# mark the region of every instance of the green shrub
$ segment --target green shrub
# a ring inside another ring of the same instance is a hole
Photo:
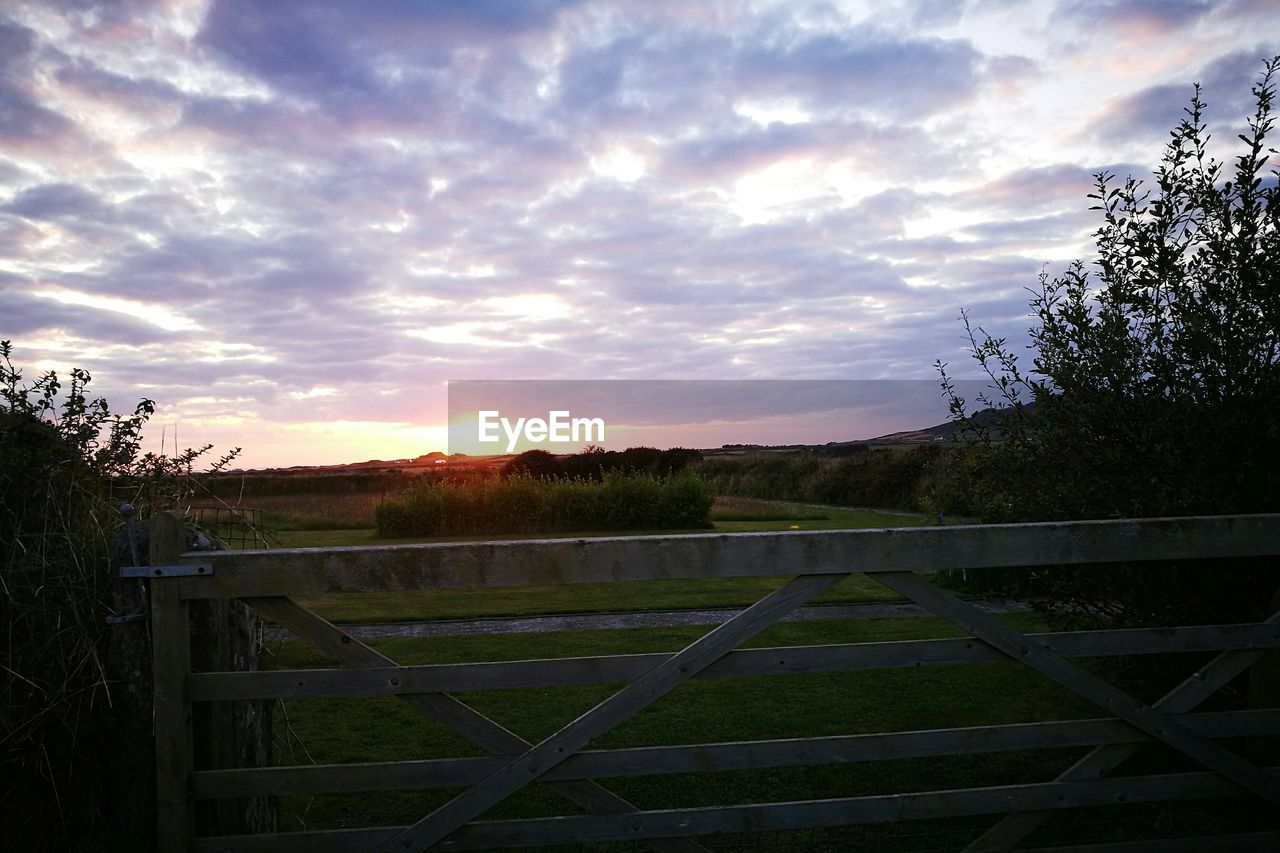
[[[709,527],[713,492],[706,480],[688,473],[660,476],[606,472],[600,480],[576,478],[540,478],[518,473],[505,478],[457,482],[424,479],[410,488],[398,499],[385,501],[376,508],[377,536],[385,538],[435,536],[512,534],[649,529],[688,529]]]

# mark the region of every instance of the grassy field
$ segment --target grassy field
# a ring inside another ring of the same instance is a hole
[[[1098,716],[1097,710],[1020,665],[991,663],[955,667],[692,680],[592,744],[591,748],[833,735]],[[608,779],[607,786],[644,809],[864,795],[1049,780],[1082,754],[1082,750],[1051,750],[810,767]],[[277,712],[277,763],[318,763],[481,755],[478,749],[392,697],[291,700]],[[674,651],[701,635],[707,628],[670,628],[372,641],[373,645],[402,665]],[[853,848],[890,851],[957,850],[991,822],[980,818],[707,839],[712,849],[844,850]],[[1089,838],[1124,838],[1154,830],[1173,835],[1227,825],[1240,830],[1265,822],[1265,809],[1221,804],[1204,807],[1183,804],[1177,808],[1098,809],[1053,820],[1036,837],[1045,844]],[[311,829],[412,822],[457,792],[453,790],[288,797],[282,804],[282,829]],[[617,685],[492,691],[457,697],[532,742],[544,738],[611,693]],[[931,618],[814,621],[776,625],[747,645],[756,647],[914,639],[958,635],[947,623]],[[486,820],[579,812],[546,789],[535,786],[486,813]],[[298,643],[277,644],[271,666],[291,668],[330,665],[323,656]],[[1021,631],[1044,629],[1036,616],[1018,613],[1002,620]]]

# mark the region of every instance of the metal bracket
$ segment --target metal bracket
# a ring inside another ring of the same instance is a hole
[[[162,566],[125,566],[120,568],[120,577],[130,577],[145,578],[194,576],[209,576],[213,574],[213,566],[209,563]]]

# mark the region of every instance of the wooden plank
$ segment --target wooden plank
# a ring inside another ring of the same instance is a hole
[[[1274,853],[1280,849],[1280,832],[1271,831],[1226,835],[1171,838],[1063,846],[1027,848],[1025,853]]]
[[[908,597],[989,644],[1143,731],[1155,739],[1190,757],[1270,802],[1280,805],[1280,780],[1210,740],[1190,730],[1168,714],[1143,704],[1091,673],[1076,666],[1063,657],[910,573],[876,573],[875,578],[885,586]]]
[[[249,598],[246,602],[340,661],[353,666],[394,666],[394,661],[288,598]],[[404,701],[490,752],[500,755],[516,754],[530,748],[532,744],[449,695],[441,693],[421,693],[401,696]],[[557,782],[553,787],[570,801],[594,813],[627,813],[637,811],[633,805],[594,782],[584,780]],[[651,844],[655,849],[672,853],[695,853],[702,850],[701,846],[676,837]]]
[[[180,598],[177,578],[158,578],[150,581],[150,610],[151,618],[156,758],[157,845],[161,853],[176,853],[187,850],[192,831],[192,801],[188,791],[193,759],[191,705],[187,695],[186,679],[191,668],[189,604]],[[175,562],[186,546],[184,521],[179,514],[168,512],[155,515],[149,523],[150,564],[165,565]]]
[[[677,578],[730,577],[833,573],[858,565],[860,571],[929,571],[949,569],[1265,555],[1280,552],[1280,514],[1261,515],[831,531],[680,535],[426,544],[348,548],[233,551],[188,556],[184,561],[209,561],[214,568],[214,576],[182,578],[180,589],[189,598],[300,595],[342,592],[548,585],[567,583]]]
[[[449,801],[400,834],[374,849],[380,851],[401,850],[422,851],[442,840],[458,828],[528,784],[582,748],[594,738],[623,722],[796,608],[840,582],[849,572],[821,575],[807,575],[796,578],[700,638],[520,756],[513,757],[479,783]]]
[[[661,746],[579,752],[542,776],[541,781],[605,778],[846,763],[993,752],[1119,744],[1147,743],[1151,740],[1128,724],[1115,719],[1092,719],[824,737]],[[475,784],[502,765],[503,759],[485,757],[196,771],[191,779],[194,797],[207,798],[460,787]],[[1195,714],[1180,718],[1189,728],[1209,738],[1280,734],[1280,709]]]
[[[1128,802],[1147,803],[1194,799],[1217,799],[1238,796],[1238,788],[1216,773],[1200,772],[1073,782],[1051,782],[821,800],[646,811],[628,815],[577,816],[481,822],[465,825],[434,849],[465,850],[507,847],[527,848],[555,844],[594,844],[677,835],[698,835],[870,824],[997,813],[1011,808],[1064,810]],[[298,851],[302,853],[347,853],[382,848],[402,827],[381,827],[366,829],[305,832],[252,836],[222,836],[197,839],[193,849],[205,853],[259,853],[263,851]]]
[[[1223,652],[1189,677],[1154,704],[1155,708],[1173,713],[1187,713],[1256,662],[1264,652],[1260,651]],[[1008,815],[965,848],[966,853],[1009,850],[1047,820],[1050,814],[1046,812],[1021,812]],[[1063,781],[1102,778],[1134,754],[1136,747],[1127,745],[1098,746],[1057,777]],[[1280,625],[1280,611],[1261,624]]]
[[[625,682],[632,680],[665,660],[670,653],[647,654],[395,667],[333,668],[192,674],[189,681],[192,702],[316,696],[350,696],[436,692],[459,692]],[[1007,660],[1007,656],[972,637],[820,646],[801,646],[735,650],[702,672],[701,677],[790,674],[898,667],[914,667]],[[1032,634],[1027,636],[1068,657],[1220,650],[1280,648],[1280,624],[1259,624]]]
[[[197,839],[193,849],[205,853],[272,853],[277,850],[286,853],[360,853],[392,836],[399,827],[290,833],[276,836],[224,836],[220,838]],[[1028,849],[1027,853],[1272,853],[1280,848],[1280,832],[1256,832],[1221,836],[1111,843]],[[478,841],[467,847],[457,844],[451,849],[493,849]]]

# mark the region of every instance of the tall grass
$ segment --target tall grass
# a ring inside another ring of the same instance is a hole
[[[378,537],[436,536],[651,529],[682,529],[710,527],[709,514],[713,499],[711,488],[704,479],[687,473],[662,477],[606,473],[601,480],[558,478],[540,479],[525,475],[460,483],[445,481],[422,481],[409,488],[400,499],[385,501],[375,509]]]

